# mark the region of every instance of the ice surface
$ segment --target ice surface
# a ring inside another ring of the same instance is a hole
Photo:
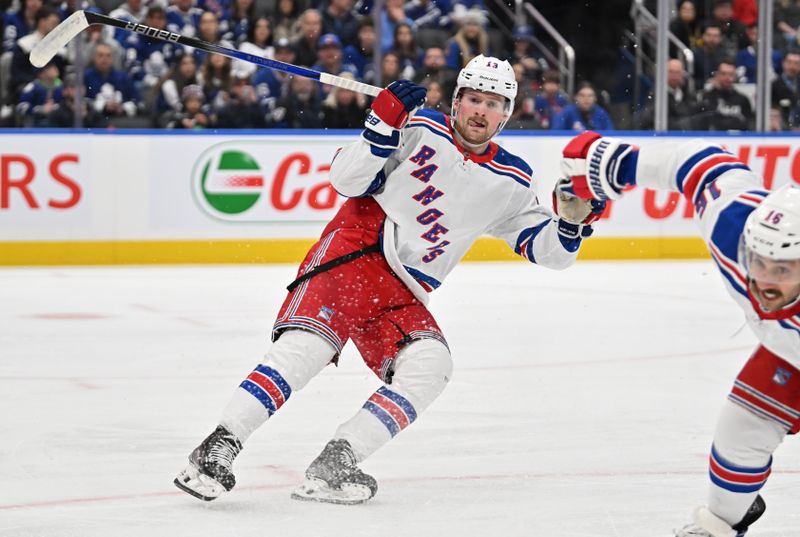
[[[340,422],[350,417],[379,384],[348,345],[338,368],[328,367],[249,440],[235,465],[239,483],[233,492],[207,504],[176,490],[171,481],[194,446],[211,431],[231,392],[259,361],[268,344],[269,329],[294,271],[293,266],[0,269],[0,536],[327,536],[430,536],[665,537],[688,520],[692,507],[705,501],[707,454],[717,414],[732,381],[756,343],[709,261],[692,262],[581,263],[563,273],[520,264],[462,264],[433,297],[431,308],[446,334],[456,361],[454,379],[439,400],[414,424],[362,465],[379,480],[379,494],[368,505],[349,507],[291,501],[289,494]],[[800,536],[800,453],[794,437],[777,451],[771,479],[763,491],[768,511],[747,537]]]

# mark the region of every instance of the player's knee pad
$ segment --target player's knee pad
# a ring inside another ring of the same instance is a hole
[[[768,463],[772,454],[782,441],[788,431],[773,421],[761,417],[738,404],[727,399],[720,415],[714,437],[714,449],[719,456],[734,465],[748,468],[761,467]]]
[[[390,388],[408,399],[419,412],[432,403],[444,389],[451,377],[453,368],[452,358],[449,351],[445,345],[436,339],[420,339],[414,341],[400,351],[395,359],[393,376]]]
[[[329,363],[336,354],[336,350],[321,336],[305,330],[285,330],[273,344],[267,353],[262,363],[278,371],[289,385],[293,391],[301,389]]]

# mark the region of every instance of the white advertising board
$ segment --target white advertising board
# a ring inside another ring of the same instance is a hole
[[[197,134],[155,132],[130,134],[13,134],[0,132],[0,241],[237,239],[246,238],[314,238],[343,201],[327,183],[327,171],[337,148],[355,139],[357,133],[313,134]],[[611,206],[596,230],[599,237],[677,237],[696,236],[691,209],[679,194],[636,189]],[[765,178],[767,188],[789,181],[800,183],[800,141],[797,137],[715,136],[708,138],[727,147]],[[549,204],[550,191],[559,173],[559,154],[568,137],[541,135],[508,135],[501,138],[501,145],[530,162],[541,201]],[[637,144],[687,140],[684,136],[644,136],[640,133],[624,137]]]

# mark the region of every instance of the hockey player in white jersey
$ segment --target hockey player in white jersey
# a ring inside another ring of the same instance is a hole
[[[450,116],[424,109],[425,89],[408,81],[395,81],[377,96],[360,139],[341,149],[332,162],[330,179],[337,192],[349,198],[304,259],[273,327],[273,344],[262,363],[237,387],[216,428],[190,455],[188,467],[174,480],[177,487],[203,500],[213,500],[236,484],[231,465],[247,438],[326,365],[337,360],[344,344],[352,339],[365,362],[384,383],[349,420],[338,427],[331,440],[306,471],[306,480],[292,495],[297,499],[349,504],[367,502],[378,491],[375,479],[360,470],[357,465],[409,425],[438,397],[451,377],[452,360],[445,337],[427,308],[428,294],[439,286],[477,238],[486,233],[504,239],[515,252],[533,263],[560,270],[574,263],[581,240],[592,232],[590,224],[598,217],[605,203],[559,195],[556,201],[557,214],[539,204],[530,165],[492,142],[510,116],[518,87],[509,62],[480,55],[459,73]]]
[[[761,178],[731,154],[717,146],[698,139],[681,143],[655,143],[638,149],[621,140],[588,132],[575,137],[565,148],[562,166],[566,179],[558,186],[585,199],[620,199],[625,188],[633,185],[681,192],[695,208],[695,217],[713,258],[734,301],[743,309],[747,321],[760,343],[736,379],[719,418],[710,453],[708,505],[695,509],[694,522],[674,532],[677,537],[741,537],[766,509],[759,492],[771,474],[772,454],[786,435],[800,431],[800,227],[800,190],[790,184],[768,193]]]

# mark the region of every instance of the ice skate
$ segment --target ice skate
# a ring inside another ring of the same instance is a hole
[[[291,494],[293,499],[349,505],[364,503],[375,495],[377,491],[377,483],[373,477],[361,471],[356,464],[356,460],[349,442],[345,440],[331,440],[326,446],[320,455],[314,460],[306,471],[306,481]]]
[[[189,465],[175,477],[174,483],[178,488],[202,500],[210,501],[220,496],[223,492],[231,490],[235,485],[236,480],[232,470],[232,462],[242,449],[241,444],[237,438],[225,428],[220,425],[196,448],[192,452],[189,457]]]
[[[742,537],[746,534],[749,527],[752,524],[764,513],[766,506],[764,500],[758,495],[746,514],[740,522],[731,527],[724,521],[712,513],[705,507],[700,507],[695,510],[694,517],[694,522],[683,527],[673,532],[675,537]]]

